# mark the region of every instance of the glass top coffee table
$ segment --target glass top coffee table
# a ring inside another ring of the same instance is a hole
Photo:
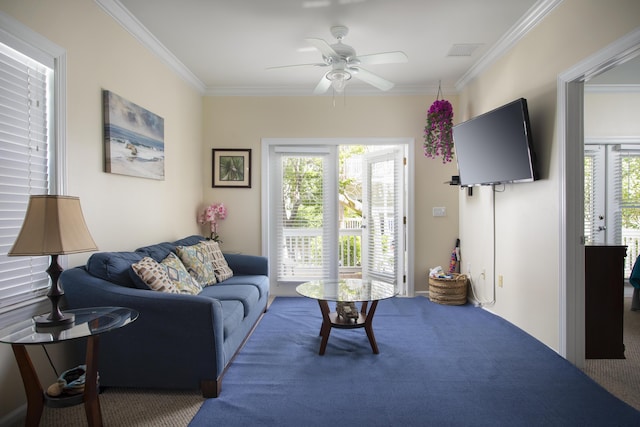
[[[365,328],[373,353],[378,355],[379,351],[373,331],[372,323],[378,301],[394,297],[397,293],[394,285],[380,281],[361,279],[340,279],[336,280],[323,280],[306,282],[296,287],[296,291],[299,295],[318,300],[323,319],[320,334],[322,338],[319,354],[324,355],[330,333],[332,328],[350,329],[357,328]],[[328,301],[336,302],[336,312],[330,312]],[[354,303],[361,303],[361,308],[358,312]],[[370,307],[367,311],[370,302]]]

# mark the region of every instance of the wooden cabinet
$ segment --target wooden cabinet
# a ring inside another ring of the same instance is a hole
[[[623,326],[624,294],[624,259],[626,255],[626,246],[594,246],[585,246],[585,339],[586,343],[585,354],[586,359],[624,359]]]

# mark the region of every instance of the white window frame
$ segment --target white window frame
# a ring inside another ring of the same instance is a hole
[[[53,69],[52,100],[50,107],[50,135],[49,139],[50,189],[50,194],[66,194],[66,51],[62,48],[24,25],[5,13],[0,12],[0,42],[25,55]],[[0,327],[45,311],[49,305],[47,298],[43,296],[24,301],[22,303],[3,308],[0,312]],[[59,258],[59,262],[63,268],[67,268],[67,260],[64,256]]]

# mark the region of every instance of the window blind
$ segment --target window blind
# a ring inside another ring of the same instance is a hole
[[[594,200],[595,196],[594,180],[595,176],[595,164],[597,160],[596,156],[592,152],[585,151],[584,164],[584,201],[585,205],[584,212],[584,227],[585,243],[590,244],[594,243],[594,239],[596,223],[595,219],[596,217]]]
[[[277,282],[300,282],[334,277],[335,261],[335,239],[337,215],[334,211],[335,203],[331,198],[336,196],[331,187],[335,181],[332,175],[335,168],[330,167],[331,156],[327,153],[291,153],[276,151],[277,165],[274,178],[277,184],[276,188],[280,188],[273,205],[277,208],[275,234],[277,242]]]
[[[584,155],[584,222],[585,244],[602,244],[606,243],[606,235],[604,227],[606,227],[605,215],[606,213],[606,163],[605,154],[606,150],[604,145],[586,145]]]
[[[49,190],[49,132],[48,95],[50,89],[53,70],[0,43],[0,310],[46,293],[49,283],[49,278],[46,272],[49,262],[48,257],[8,257],[7,253],[11,248],[20,230],[26,212],[30,194],[47,194]]]
[[[374,152],[367,163],[366,169],[363,176],[367,210],[364,218],[366,230],[366,245],[365,272],[369,278],[381,280],[399,286],[398,273],[403,270],[400,264],[404,245],[402,237],[403,217],[402,213],[403,205],[401,200],[402,192],[401,186],[402,178],[402,154],[398,149],[379,153]]]
[[[622,163],[623,157],[620,144],[607,145],[607,152],[606,156],[607,160],[606,195],[607,236],[607,244],[620,244],[622,237],[622,211],[623,197],[622,193],[623,189],[623,165]]]
[[[620,152],[621,170],[619,182],[621,202],[620,203],[620,226],[621,234],[620,238],[621,244],[627,246],[627,256],[625,259],[625,277],[629,277],[636,259],[640,256],[640,150],[637,144],[632,147],[623,147]]]

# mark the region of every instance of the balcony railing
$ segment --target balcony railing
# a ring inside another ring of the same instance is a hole
[[[322,229],[316,228],[283,228],[284,244],[284,261],[279,267],[279,279],[290,280],[309,280],[321,277],[322,271]],[[339,231],[339,236],[337,252],[340,277],[359,277],[361,273],[361,240],[362,235],[361,220],[357,219],[351,219],[342,222]]]
[[[284,233],[286,257],[287,261],[281,265],[280,277],[286,277],[294,280],[320,274],[321,267],[322,229],[285,228]],[[360,219],[350,219],[342,222],[339,231],[339,244],[338,251],[339,273],[341,277],[359,277],[362,271],[361,262],[361,254],[362,232]],[[627,255],[625,259],[625,277],[629,277],[634,264],[640,253],[640,230],[623,228],[622,233],[622,244],[627,246]]]

